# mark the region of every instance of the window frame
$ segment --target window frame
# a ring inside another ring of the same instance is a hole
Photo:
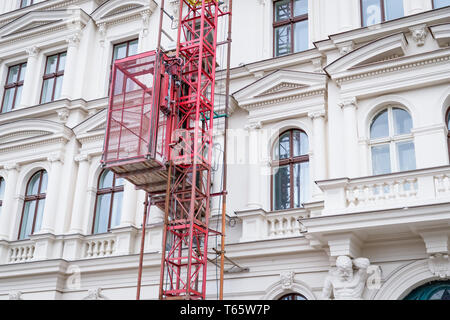
[[[298,156],[294,156],[294,132],[298,131],[305,134],[308,138],[308,145],[309,143],[309,137],[306,132],[300,129],[296,128],[292,128],[281,133],[272,148],[272,158],[271,189],[271,211],[290,210],[296,208],[294,202],[294,165],[301,163],[306,163],[310,164],[310,160],[309,149],[307,154]],[[290,185],[289,189],[290,197],[290,204],[289,208],[285,209],[275,209],[274,200],[275,200],[274,193],[274,179],[275,175],[274,170],[287,165],[289,165],[290,179]],[[290,134],[289,149],[289,158],[284,159],[280,160],[275,160],[273,153],[275,147],[280,145],[280,138],[289,132]],[[309,180],[308,182],[308,188],[309,186]]]
[[[391,20],[387,20],[386,19],[386,14],[384,0],[378,0],[380,3],[381,18],[381,22],[379,23],[383,23]],[[360,5],[360,13],[361,27],[366,28],[371,26],[364,25],[363,6],[363,0],[361,0],[359,1]],[[405,17],[405,9],[403,4],[403,17]],[[432,1],[434,5],[434,1],[432,0]],[[396,19],[391,19],[394,20]]]
[[[291,15],[288,19],[281,21],[276,22],[276,12],[275,7],[276,3],[285,0],[273,0],[272,4],[273,12],[273,23],[272,27],[273,33],[273,57],[279,57],[295,53],[295,45],[294,28],[293,26],[297,23],[304,21],[309,21],[309,1],[308,2],[308,13],[298,16],[293,16],[294,12],[294,0],[290,0],[290,5]],[[289,53],[282,55],[276,55],[276,29],[279,27],[285,26],[287,25],[291,25],[291,31],[290,29],[291,37],[291,49]],[[308,23],[308,35],[309,33],[309,22]],[[309,42],[308,45],[309,48]]]
[[[43,179],[43,175],[45,172],[48,176],[47,170],[43,169],[34,173],[29,179],[26,186],[21,218],[19,227],[18,240],[24,240],[29,239],[29,236],[34,234],[35,228],[36,218],[39,207],[39,201],[46,199],[46,192],[41,194],[42,183]],[[30,235],[26,236],[22,239],[20,237],[23,226],[23,220],[25,211],[26,203],[36,201],[36,204],[33,215],[33,222],[32,229]],[[32,180],[38,173],[39,175],[39,182],[38,191],[36,195],[27,195],[28,191],[29,185]]]
[[[24,5],[24,1],[27,1],[25,0],[21,0],[20,4],[20,8],[24,8],[30,6],[34,4],[34,0],[31,0],[30,4],[26,5]]]
[[[398,153],[396,149],[396,144],[403,142],[412,142],[414,146],[414,154],[415,152],[415,145],[414,136],[412,132],[404,134],[395,135],[395,119],[393,113],[393,109],[399,109],[403,110],[408,113],[411,118],[412,124],[412,128],[414,128],[413,120],[410,111],[400,105],[388,105],[383,108],[374,114],[371,120],[369,128],[369,135],[368,133],[369,141],[370,165],[372,175],[375,175],[373,169],[373,157],[372,148],[376,146],[389,145],[389,149],[391,172],[383,174],[389,174],[401,172],[405,172],[400,170],[399,160]],[[372,139],[371,134],[371,129],[375,119],[385,111],[389,112],[388,113],[388,124],[389,134],[385,137]],[[417,167],[417,159],[415,159],[416,163]],[[382,174],[376,174],[379,175],[384,175]]]
[[[110,169],[106,169],[102,171],[98,177],[96,195],[94,210],[93,223],[92,222],[91,235],[100,234],[102,233],[95,233],[95,225],[97,217],[97,208],[98,200],[101,195],[111,194],[109,206],[108,225],[107,232],[111,232],[111,223],[112,213],[114,202],[114,195],[117,193],[124,192],[124,185],[116,186],[116,180],[120,177],[117,177],[116,172],[110,171],[113,175],[113,182],[112,187],[108,188],[104,188],[100,189],[100,182],[102,177],[104,173]],[[122,210],[122,207],[119,209]]]
[[[5,101],[6,93],[7,90],[14,88],[14,95],[12,107],[10,111],[7,111],[9,112],[13,111],[15,109],[16,105],[17,92],[19,87],[23,87],[25,81],[25,77],[21,82],[20,79],[22,74],[23,66],[28,64],[26,63],[28,62],[24,62],[17,64],[13,65],[8,68],[7,76],[5,81],[4,90],[1,107],[0,108],[0,114],[4,113],[8,113],[3,111]],[[19,66],[19,71],[17,75],[17,81],[9,84],[8,79],[10,75],[11,69],[18,66]]]
[[[277,300],[282,301],[307,301],[308,299],[303,295],[299,293],[287,293],[289,294],[285,294],[277,299]],[[294,297],[300,297],[304,299],[284,299],[287,298],[296,298]]]
[[[61,60],[61,55],[66,54],[66,59],[67,57],[67,51],[62,52],[46,56],[46,61],[45,65],[43,78],[41,90],[40,100],[40,104],[50,103],[55,101],[55,91],[57,84],[57,78],[62,77],[64,82],[65,66],[62,71],[58,71],[60,62]],[[53,83],[52,94],[51,100],[47,102],[42,101],[45,82],[51,79],[56,79]],[[46,74],[49,58],[56,56],[57,56],[57,62],[55,70],[55,72]]]

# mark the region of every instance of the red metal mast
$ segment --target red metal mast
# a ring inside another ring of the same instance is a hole
[[[181,86],[172,115],[172,141],[170,186],[166,195],[166,215],[165,234],[161,272],[160,299],[205,299],[209,227],[212,146],[214,115],[214,100],[218,17],[222,14],[217,0],[180,0],[180,19],[178,35],[177,57],[182,59]]]

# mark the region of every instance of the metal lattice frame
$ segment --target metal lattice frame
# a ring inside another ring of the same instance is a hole
[[[205,299],[207,263],[207,248],[209,229],[212,143],[213,136],[217,27],[218,18],[221,14],[217,0],[181,0],[180,5],[180,22],[178,32],[177,56],[183,60],[181,79],[182,84],[173,115],[173,126],[170,181],[166,201],[165,253],[163,249],[163,259],[161,274],[160,299],[182,298],[187,299]]]

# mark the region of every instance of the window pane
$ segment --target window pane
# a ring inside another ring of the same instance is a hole
[[[381,145],[383,146],[378,146],[372,147],[372,165],[373,175],[375,175],[391,173],[390,152],[390,146],[388,145]]]
[[[46,74],[48,74],[55,73],[56,71],[58,55],[53,55],[55,56],[49,56],[47,59]]]
[[[41,172],[38,172],[31,178],[29,184],[28,183],[27,195],[37,195],[39,191],[39,186],[40,182]]]
[[[295,36],[294,45],[294,52],[298,52],[307,50],[309,46],[308,25],[308,20],[305,20],[294,24],[294,38]]]
[[[298,208],[303,206],[303,203],[307,202],[309,198],[309,162],[305,162],[301,163],[296,163],[294,166],[294,207]]]
[[[290,166],[283,166],[278,168],[278,169],[274,176],[274,180],[273,184],[274,190],[274,210],[279,210],[286,209],[290,208]]]
[[[13,88],[5,90],[5,94],[3,104],[2,113],[10,112],[13,108],[14,98],[15,88]]]
[[[100,178],[99,189],[110,188],[112,188],[113,184],[114,174],[113,172],[109,170],[105,170],[102,174]]]
[[[20,65],[16,66],[14,66],[9,68],[9,73],[7,81],[7,85],[8,84],[14,83],[18,81],[18,76],[20,68]]]
[[[294,0],[294,16],[298,16],[308,14],[308,0]]]
[[[446,6],[450,6],[450,0],[434,0],[434,8],[436,9],[441,8]]]
[[[134,40],[129,43],[128,56],[136,55],[138,51],[138,40]]]
[[[25,76],[27,67],[27,63],[23,63],[25,64],[22,64],[22,68],[21,68],[19,81],[24,81]]]
[[[386,110],[376,116],[371,126],[371,139],[381,138],[390,136],[389,135],[389,134],[388,111]]]
[[[42,96],[41,103],[47,103],[52,101],[52,98],[54,83],[55,78],[50,78],[52,79],[44,80],[44,82]]]
[[[43,171],[42,176],[41,186],[40,190],[40,194],[45,194],[47,191],[48,179],[48,175],[46,171]]]
[[[284,1],[279,1],[275,3],[275,20],[276,22],[286,20],[290,18],[291,14],[291,1],[289,0],[282,0]]]
[[[108,224],[110,209],[111,194],[106,194],[104,195],[99,195],[97,199],[97,205],[96,210],[94,230],[94,234],[100,233],[104,233],[108,231]]]
[[[385,17],[386,21],[403,17],[404,16],[403,1],[404,0],[384,0],[385,13]]]
[[[309,146],[308,137],[304,132],[297,130],[293,132],[293,145],[294,149],[293,152],[294,152],[293,156],[296,157],[304,155],[307,155],[309,151]]]
[[[380,0],[362,0],[362,8],[363,26],[368,26],[381,23],[381,17],[382,17],[381,13]]]
[[[450,129],[450,111],[448,114],[447,123],[447,127],[449,131]]]
[[[19,240],[25,239],[28,238],[31,233],[33,224],[33,218],[35,211],[36,201],[30,201],[25,203],[23,216],[22,220],[21,231],[19,236]]]
[[[402,109],[396,108],[393,109],[394,119],[395,135],[406,134],[411,133],[412,125],[412,121],[411,117],[408,112]]]
[[[56,100],[60,98],[61,94],[61,92],[63,80],[64,77],[62,76],[60,76],[56,78],[56,83],[54,96],[54,100]]]
[[[121,59],[126,57],[127,49],[127,43],[122,44],[116,45],[114,47],[114,53],[113,58],[114,60]]]
[[[41,199],[43,200],[39,200],[38,205],[35,221],[34,233],[36,233],[40,231],[41,230],[42,220],[45,204],[45,199]]]
[[[278,151],[279,158],[280,160],[289,158],[290,156],[290,132],[286,132],[280,137],[278,146],[279,148],[279,153]]]
[[[114,194],[113,204],[111,220],[111,228],[115,227],[120,225],[121,215],[123,192],[119,192]]]
[[[414,170],[416,169],[415,152],[414,147],[414,143],[412,142],[402,142],[396,144],[398,156],[398,161],[399,171],[403,171]]]
[[[67,54],[66,53],[62,53],[61,55],[60,53],[60,59],[58,67],[58,73],[59,71],[63,71],[65,70],[66,56]]]
[[[277,56],[281,55],[288,54],[291,52],[291,26],[289,25],[285,25],[287,26],[282,26],[275,29],[275,55]]]
[[[17,89],[16,96],[14,104],[13,109],[20,105],[21,97],[23,86],[21,86],[17,87]]]
[[[122,178],[116,178],[115,182],[115,186],[117,187],[119,186],[123,186],[125,184],[125,180]]]

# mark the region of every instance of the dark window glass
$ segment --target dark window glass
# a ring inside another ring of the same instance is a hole
[[[41,103],[46,103],[54,101],[60,98],[64,73],[66,57],[66,52],[61,53],[47,57],[45,72],[43,79],[43,83],[41,95]]]
[[[291,130],[282,134],[276,144],[274,150],[274,156],[275,166],[273,170],[272,193],[273,200],[272,205],[272,210],[281,210],[301,207],[309,198],[309,144],[307,135],[303,132],[299,130]]]
[[[448,6],[450,6],[450,0],[433,0],[433,8],[436,9]]]
[[[40,231],[45,203],[48,179],[46,170],[41,170],[32,176],[27,185],[22,217],[19,233],[19,240],[27,239],[31,235]]]
[[[106,170],[100,175],[98,186],[94,219],[93,228],[93,234],[103,233],[107,232],[112,228],[118,226],[120,223],[124,185],[124,180],[116,177],[116,176],[112,171]]]
[[[21,95],[26,71],[27,63],[21,64],[9,67],[6,82],[4,88],[4,94],[2,104],[1,113],[5,113],[11,111],[19,105],[21,100]]]
[[[274,2],[274,21],[273,25],[274,29],[274,55],[279,56],[291,53],[303,51],[308,49],[309,45],[308,20],[308,0],[282,0]]]
[[[431,282],[413,290],[408,296],[406,296],[404,300],[450,300],[450,281],[437,281]]]
[[[404,15],[403,0],[361,0],[362,26],[369,26],[383,22],[403,17]]]
[[[284,296],[280,298],[278,299],[280,300],[307,300],[303,295],[297,294],[289,294]]]

